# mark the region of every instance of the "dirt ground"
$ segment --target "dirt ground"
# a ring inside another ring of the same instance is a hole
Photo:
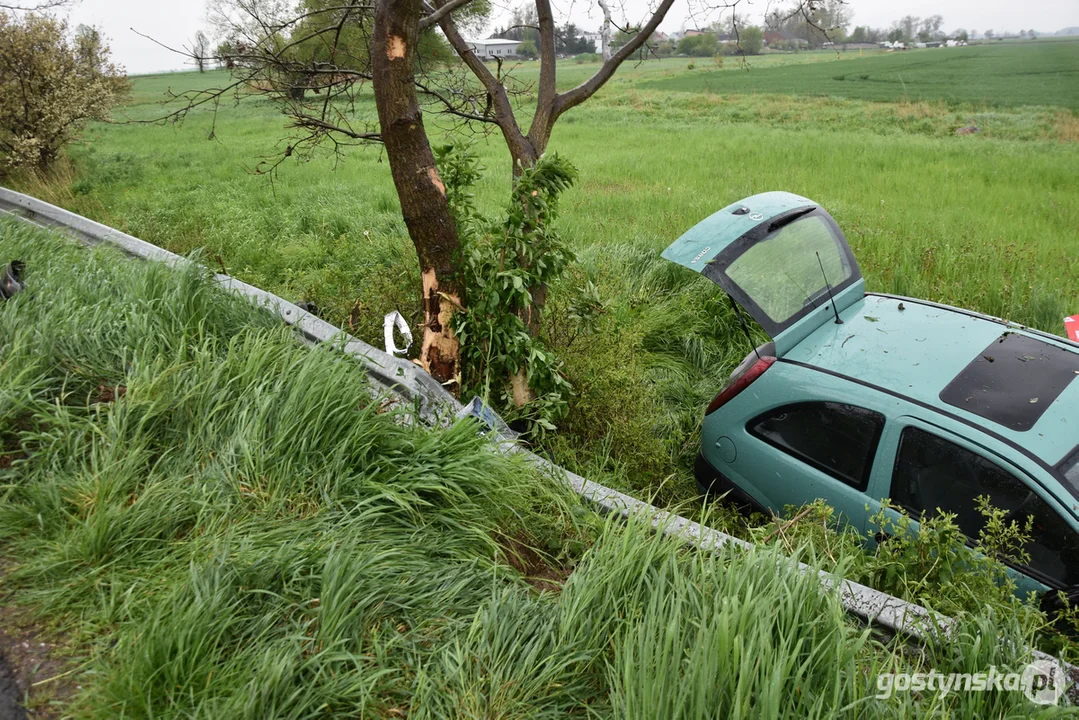
[[[26,612],[16,607],[11,592],[4,587],[7,564],[0,557],[0,720],[50,720],[61,717],[70,697],[79,690],[78,677],[72,669],[79,670],[78,664],[72,661],[72,649],[53,633],[35,623]]]
[[[26,716],[25,711],[20,704],[22,693],[11,668],[3,654],[0,654],[0,720],[24,720]]]

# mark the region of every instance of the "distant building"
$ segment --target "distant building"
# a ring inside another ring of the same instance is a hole
[[[582,37],[587,41],[591,42],[593,46],[594,52],[600,52],[602,41],[602,34],[599,32],[588,32],[586,33],[582,33],[580,37]]]
[[[522,41],[491,38],[482,40],[470,41],[468,44],[475,54],[482,59],[489,59],[499,57],[504,57],[515,56]]]
[[[808,46],[809,42],[803,38],[798,37],[787,31],[767,31],[763,33],[763,39],[765,44],[772,47],[780,43],[787,43],[799,46]]]
[[[689,29],[684,32],[683,37],[691,37],[712,34],[707,30],[693,29]]]

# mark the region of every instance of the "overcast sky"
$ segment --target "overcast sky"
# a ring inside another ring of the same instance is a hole
[[[132,74],[184,68],[183,59],[134,32],[138,31],[172,47],[186,45],[198,30],[206,29],[204,0],[81,0],[69,12],[72,24],[84,23],[99,27],[110,38],[115,59]],[[853,25],[886,27],[902,15],[943,15],[945,31],[958,28],[1017,32],[1032,28],[1044,33],[1052,33],[1064,27],[1079,26],[1079,0],[1028,0],[1022,3],[1000,0],[850,0],[848,5],[853,14]],[[580,27],[590,30],[598,28],[600,15],[595,5],[587,0],[552,0],[560,20],[568,17]],[[660,29],[668,32],[716,20],[717,15],[688,17],[686,0],[678,0]],[[630,22],[640,22],[648,6],[648,0],[615,0],[611,5],[617,16],[623,6]],[[757,23],[768,9],[778,5],[765,0],[743,1],[738,11]],[[514,0],[493,0],[496,7],[513,7]]]

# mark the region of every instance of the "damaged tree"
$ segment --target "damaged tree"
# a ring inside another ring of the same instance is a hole
[[[420,262],[425,323],[421,357],[425,367],[433,376],[454,388],[460,385],[460,350],[450,324],[454,310],[462,305],[464,295],[454,263],[460,251],[460,242],[424,126],[416,89],[414,63],[422,9],[421,0],[376,0],[371,44],[371,68],[380,128],[405,223],[414,242]]]
[[[182,94],[186,106],[166,117],[178,119],[195,106],[218,102],[228,91],[261,92],[280,101],[295,133],[276,161],[260,165],[262,171],[272,171],[284,159],[329,141],[335,152],[352,143],[384,142],[406,225],[416,249],[423,280],[424,334],[420,364],[454,391],[459,390],[460,354],[450,319],[468,300],[460,279],[460,239],[452,219],[424,125],[424,113],[458,124],[476,125],[483,133],[498,128],[510,152],[513,178],[535,165],[547,148],[555,123],[564,113],[589,99],[611,78],[624,61],[643,48],[675,2],[662,0],[616,52],[605,51],[604,62],[590,79],[564,92],[557,92],[556,27],[550,0],[534,0],[540,53],[540,76],[535,90],[518,82],[499,59],[493,68],[476,55],[463,35],[466,29],[483,26],[489,5],[471,0],[379,0],[302,0],[298,7],[281,0],[217,0],[211,12],[221,45],[229,54],[214,60],[233,70],[232,81],[224,87]],[[528,287],[533,301],[521,316],[533,337],[539,334],[547,287]],[[379,123],[368,124],[354,111],[368,82],[373,85]],[[522,97],[536,104],[527,131],[522,130],[516,115]],[[614,23],[607,0],[597,0],[604,15],[605,38]],[[741,0],[700,5],[701,12],[733,7]],[[526,370],[518,367],[515,383],[519,386]],[[518,392],[519,402],[527,402],[531,393]]]

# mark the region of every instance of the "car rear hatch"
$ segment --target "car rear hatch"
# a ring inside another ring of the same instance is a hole
[[[815,202],[787,192],[769,192],[755,195],[720,210],[691,228],[662,253],[663,258],[707,276],[752,316],[775,343],[778,358],[824,323],[834,322],[841,312],[864,298],[864,279],[844,236],[831,216]]]

